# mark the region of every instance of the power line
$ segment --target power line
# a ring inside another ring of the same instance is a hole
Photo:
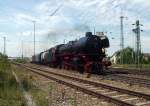
[[[52,16],[56,14],[57,12],[58,11],[59,11],[62,6],[62,3],[61,5],[57,7],[54,11],[55,12],[53,12],[49,15]]]

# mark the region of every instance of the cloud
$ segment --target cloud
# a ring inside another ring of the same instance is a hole
[[[0,24],[3,24],[7,22],[6,19],[0,19]]]
[[[43,14],[43,13],[47,15],[49,15],[57,9],[57,6],[58,8],[61,4],[62,6],[62,1],[54,0],[50,1],[45,1],[36,5],[34,8],[34,12],[35,11],[39,14]]]
[[[65,0],[58,3],[54,1],[47,1],[37,5],[35,9],[38,13],[42,14],[40,16],[40,20],[45,20],[40,24],[45,23],[47,23],[44,25],[54,30],[48,30],[48,35],[49,39],[54,39],[54,40],[59,37],[60,37],[61,41],[59,40],[57,41],[62,42],[64,38],[68,35],[71,37],[67,39],[76,38],[78,33],[84,35],[84,32],[88,31],[92,31],[94,25],[96,27],[97,31],[107,31],[111,30],[114,33],[115,37],[120,37],[120,22],[121,8],[124,15],[128,17],[128,20],[124,20],[125,27],[124,30],[126,31],[125,34],[130,34],[130,37],[133,33],[132,32],[132,23],[135,23],[135,20],[139,18],[140,14],[135,11],[142,11],[150,5],[145,3],[145,1],[141,0],[136,1],[136,0],[131,1],[129,0],[102,0],[104,1],[96,0],[92,0],[94,1],[88,0]],[[53,16],[51,17],[47,16],[61,4],[63,4],[61,9]],[[112,42],[112,45],[116,46],[114,50],[119,49],[119,43],[120,45],[119,38],[118,43]],[[125,38],[126,42],[125,46],[132,45],[133,41],[134,40],[126,40]],[[138,9],[138,8],[139,3],[143,7],[142,9]],[[146,25],[147,30],[149,30],[149,24]],[[115,33],[119,33],[119,34],[115,35]]]
[[[48,1],[46,1],[39,4],[40,5],[35,6],[34,10],[35,8],[35,12],[36,11],[40,13],[42,13],[45,12],[43,13],[47,12],[45,13],[49,12],[49,10],[50,6],[49,8],[50,2]]]
[[[6,35],[6,32],[0,32],[1,37],[2,36]]]
[[[32,22],[33,21],[39,21],[39,19],[34,17],[34,16],[28,14],[20,13],[19,14],[15,14],[14,17],[14,22],[18,25],[25,25],[23,26],[27,25],[27,24]]]
[[[120,33],[120,18],[121,12],[124,16],[128,17],[128,20],[124,19],[125,44],[126,46],[131,45],[133,45],[133,41],[130,36],[134,35],[131,30],[134,28],[131,24],[135,23],[135,22],[138,18],[144,26],[140,28],[144,30],[143,34],[142,32],[143,37],[148,36],[148,35],[150,31],[150,24],[149,19],[150,17],[148,13],[150,12],[149,5],[150,7],[150,2],[146,0],[60,0],[43,0],[45,1],[35,2],[34,4],[31,11],[23,11],[25,10],[14,11],[10,16],[12,18],[8,20],[3,17],[0,18],[0,23],[3,22],[7,21],[9,22],[12,27],[13,25],[14,33],[13,35],[16,40],[19,34],[20,36],[20,32],[23,32],[23,39],[27,40],[32,41],[33,29],[33,25],[32,20],[36,20],[36,39],[37,41],[41,41],[41,40],[46,42],[46,44],[42,43],[38,44],[37,52],[39,51],[55,45],[59,43],[63,43],[63,40],[66,39],[67,41],[72,40],[84,35],[86,31],[93,31],[94,26],[95,27],[97,32],[98,31],[103,31],[112,32],[111,36],[110,35],[108,35],[110,40],[112,36],[117,39],[113,40],[115,41],[111,40],[111,46],[109,50],[108,48],[109,54],[119,49]],[[149,38],[142,40],[144,47],[143,46],[145,53],[147,47],[146,42],[150,41]],[[58,11],[52,16],[49,15],[55,12],[55,11],[58,7],[60,7]],[[28,8],[27,4],[25,7]],[[31,48],[32,50],[32,45]]]

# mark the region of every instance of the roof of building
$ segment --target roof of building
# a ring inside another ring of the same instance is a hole
[[[144,53],[142,54],[146,57],[150,57],[150,53]]]

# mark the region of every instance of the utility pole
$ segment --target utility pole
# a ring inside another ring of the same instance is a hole
[[[35,54],[35,25],[36,21],[32,21],[34,25],[34,30],[33,28],[34,32],[34,56]]]
[[[65,45],[66,39],[64,39],[63,43],[64,42]]]
[[[140,32],[144,30],[139,29],[141,28],[139,27],[144,25],[140,24],[139,20],[137,20],[135,24],[131,24],[134,25],[135,25],[136,28],[132,30],[136,35],[136,40],[135,44],[136,42],[135,55],[135,63],[137,68],[139,68],[140,64],[141,52],[141,43],[140,36]]]
[[[4,49],[3,54],[6,55],[6,37],[3,37],[4,41]]]
[[[123,59],[124,55],[123,51],[124,47],[124,39],[123,26],[123,21],[124,17],[122,15],[120,18],[120,35],[121,33],[120,42],[120,64],[123,64]]]
[[[94,29],[94,36],[96,34],[95,31],[95,26]]]
[[[20,52],[21,56],[19,57],[23,59],[23,32],[20,32],[21,39],[20,46],[21,44],[20,48]]]
[[[22,47],[22,60],[24,56],[23,55],[24,50],[23,43],[23,39],[21,43]]]

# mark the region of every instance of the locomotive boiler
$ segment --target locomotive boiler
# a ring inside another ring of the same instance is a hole
[[[64,45],[63,44],[61,48],[60,46],[60,53],[66,53],[64,52],[70,53],[74,53],[78,54],[79,53],[90,54],[95,53],[99,53],[99,51],[103,48],[109,47],[109,42],[107,37],[106,36],[104,37],[103,35],[104,38],[94,35],[93,36],[91,32],[87,32],[85,37],[84,37],[80,39],[75,41],[71,41],[68,43]]]

